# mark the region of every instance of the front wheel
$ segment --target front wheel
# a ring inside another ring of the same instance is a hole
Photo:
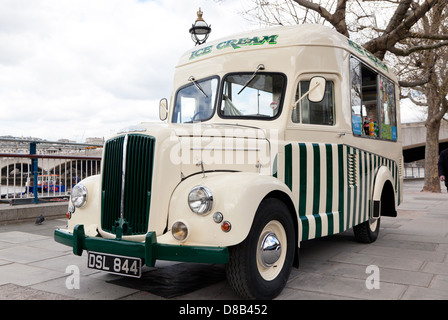
[[[229,262],[226,267],[226,272],[229,283],[235,292],[241,297],[245,299],[273,299],[280,293],[286,284],[292,267],[295,249],[295,231],[294,224],[288,209],[284,203],[276,199],[266,199],[261,204],[257,212],[250,232],[247,238],[239,245],[229,248],[230,256]]]

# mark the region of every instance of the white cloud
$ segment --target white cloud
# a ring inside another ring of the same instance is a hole
[[[31,136],[52,140],[67,138],[79,141],[92,136],[107,136],[122,127],[142,121],[157,120],[157,105],[160,98],[170,96],[174,68],[181,54],[193,46],[188,30],[196,17],[196,11],[201,7],[206,21],[213,25],[210,40],[222,37],[231,33],[252,28],[243,18],[236,14],[240,0],[226,0],[223,5],[211,0],[173,1],[99,0],[3,0],[0,15],[0,135]]]

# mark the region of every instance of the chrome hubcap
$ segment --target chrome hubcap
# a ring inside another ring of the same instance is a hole
[[[268,222],[260,234],[258,241],[256,250],[257,268],[262,278],[267,281],[274,280],[282,270],[286,258],[287,248],[287,235],[282,225],[279,221],[273,220]]]
[[[281,244],[277,237],[275,233],[269,231],[264,237],[261,244],[260,251],[260,260],[263,266],[270,267],[276,263],[281,256],[282,248]]]

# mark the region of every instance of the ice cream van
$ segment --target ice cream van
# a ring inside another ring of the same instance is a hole
[[[397,216],[397,207],[402,200],[403,163],[397,79],[388,66],[357,44],[333,30],[319,25],[298,25],[250,31],[194,47],[182,55],[175,70],[172,97],[160,101],[160,123],[143,122],[122,130],[105,142],[101,174],[84,179],[73,188],[68,209],[68,228],[55,230],[54,238],[58,242],[72,247],[75,255],[86,253],[88,267],[132,277],[139,277],[143,266],[153,266],[161,260],[216,264],[225,264],[228,282],[239,296],[246,299],[271,299],[279,295],[287,282],[292,268],[299,265],[299,251],[302,242],[353,229],[354,238],[369,244],[377,239],[382,216]]]

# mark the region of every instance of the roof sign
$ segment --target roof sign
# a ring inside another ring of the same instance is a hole
[[[271,35],[269,36],[256,37],[248,38],[243,38],[227,40],[219,43],[220,44],[207,46],[192,52],[189,59],[190,60],[197,58],[210,53],[214,50],[222,50],[228,48],[238,49],[243,46],[258,45],[268,44],[270,45],[277,44],[278,35]]]

